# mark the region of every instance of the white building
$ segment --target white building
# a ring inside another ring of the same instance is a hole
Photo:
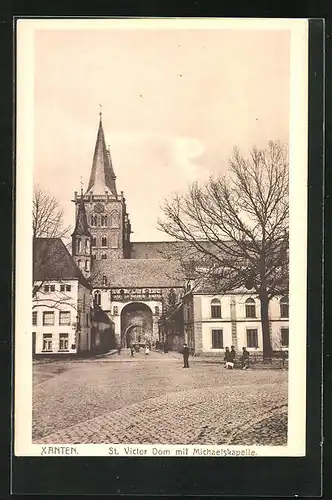
[[[221,295],[208,293],[193,289],[186,293],[183,299],[184,307],[184,340],[196,354],[212,355],[224,352],[226,347],[234,346],[236,350],[241,351],[243,346],[250,352],[262,353],[263,343],[260,310],[260,301],[256,296],[247,292],[240,292]],[[288,297],[276,297],[270,301],[269,310],[271,347],[275,351],[288,350],[289,327],[288,322]]]
[[[77,266],[60,238],[37,238],[34,243],[34,286],[32,316],[32,346],[34,354],[46,354],[65,353],[70,354],[88,352],[91,348],[90,301],[91,297],[89,284]]]

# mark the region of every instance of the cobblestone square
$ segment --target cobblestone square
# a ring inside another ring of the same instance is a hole
[[[164,354],[153,351],[147,356],[142,352],[132,358],[126,349],[121,354],[85,360],[58,360],[50,362],[35,361],[33,372],[33,443],[79,444],[84,443],[198,444],[277,445],[287,445],[287,371],[262,369],[242,370],[225,370],[223,363],[204,362],[200,359],[190,358],[190,369],[183,369],[181,356],[171,352]]]

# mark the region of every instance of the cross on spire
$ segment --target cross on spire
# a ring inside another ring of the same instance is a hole
[[[99,114],[101,120],[102,117],[102,106],[103,105],[99,104],[99,110],[100,108]]]
[[[81,175],[80,180],[81,192],[81,196],[83,196],[83,178]]]

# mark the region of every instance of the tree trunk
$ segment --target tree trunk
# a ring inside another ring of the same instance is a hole
[[[271,361],[272,353],[270,334],[269,321],[269,310],[268,312],[269,304],[269,300],[266,293],[260,296],[261,306],[261,323],[262,327],[263,347],[263,357],[264,361]]]

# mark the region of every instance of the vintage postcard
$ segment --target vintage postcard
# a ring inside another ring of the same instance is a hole
[[[14,451],[16,456],[164,456],[201,457],[304,456],[306,452],[305,431],[306,387],[306,321],[308,29],[307,20],[249,19],[29,19],[17,21],[16,240],[15,397]]]

